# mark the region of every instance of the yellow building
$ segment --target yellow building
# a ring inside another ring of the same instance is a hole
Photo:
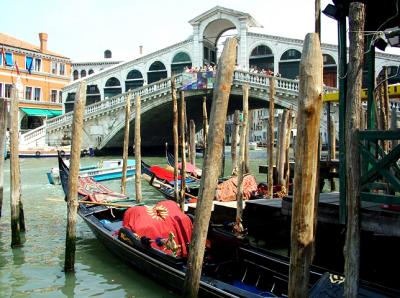
[[[36,46],[26,42],[4,34],[0,32],[0,49],[1,53],[0,62],[0,97],[10,99],[12,87],[16,82],[17,76],[17,68],[19,69],[21,80],[23,87],[23,97],[19,103],[19,111],[20,127],[22,132],[35,128],[43,124],[46,119],[60,115],[62,112],[62,88],[69,83],[71,75],[71,60],[65,56],[52,52],[47,49],[47,43],[48,35],[45,33],[39,33],[40,46]]]

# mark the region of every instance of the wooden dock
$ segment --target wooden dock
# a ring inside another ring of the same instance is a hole
[[[400,229],[398,228],[400,225],[400,212],[396,211],[391,211],[384,208],[382,204],[361,201],[361,230],[364,231],[371,232],[387,236],[400,236]],[[332,192],[330,193],[321,193],[318,206],[318,221],[321,222],[331,224],[340,225],[339,218],[339,192]],[[292,196],[287,196],[282,201],[282,214],[290,216],[291,215],[292,201]]]

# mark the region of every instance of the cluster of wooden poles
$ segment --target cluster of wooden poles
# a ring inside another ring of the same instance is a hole
[[[21,186],[20,171],[19,154],[18,150],[19,146],[19,131],[18,108],[19,101],[23,96],[23,87],[18,76],[13,86],[9,112],[8,113],[7,103],[4,98],[0,98],[0,180],[0,219],[2,214],[3,196],[4,174],[4,167],[6,139],[6,132],[7,122],[9,122],[10,152],[10,199],[11,221],[11,247],[18,247],[22,245],[22,233],[26,231],[25,224],[24,212],[21,194]],[[9,119],[7,116],[9,114]]]
[[[300,65],[300,75],[297,126],[298,136],[295,150],[296,154],[293,207],[292,212],[290,269],[289,280],[289,297],[307,297],[308,291],[309,267],[313,259],[319,189],[318,185],[319,133],[323,86],[322,77],[323,61],[318,33],[308,33],[305,38]],[[237,39],[229,38],[226,42],[218,66],[208,129],[207,124],[207,113],[202,114],[206,119],[204,127],[206,150],[203,166],[203,173],[197,205],[187,270],[183,293],[186,297],[197,297],[209,222],[220,169],[221,151],[223,153],[226,116],[236,58]],[[349,54],[352,59],[347,73],[348,87],[347,97],[349,101],[346,121],[351,129],[346,130],[347,158],[350,164],[346,165],[347,175],[346,193],[349,207],[346,240],[345,265],[345,297],[356,297],[358,289],[359,265],[359,219],[358,215],[360,187],[359,183],[360,169],[358,154],[357,133],[361,126],[361,89],[363,34],[361,34],[364,22],[364,5],[360,3],[351,3],[349,12],[350,36],[350,47]],[[77,182],[82,134],[83,118],[86,96],[86,82],[82,80],[75,102],[73,118],[69,188],[67,199],[68,211],[65,262],[64,268],[66,272],[74,271],[76,228],[76,218],[78,203]],[[21,91],[16,83],[11,104],[11,120],[10,133],[11,155],[11,206],[12,246],[21,245],[20,232],[25,230],[20,187],[18,149],[18,97]],[[281,124],[286,126],[279,135],[281,152],[277,153],[278,183],[283,184],[288,183],[288,149],[289,143],[283,133],[290,134],[292,114],[290,110],[283,114]],[[238,162],[234,161],[234,169],[240,181],[246,171],[245,149],[248,114],[248,85],[243,88],[243,119],[240,137],[240,157]],[[268,156],[269,162],[268,177],[269,189],[272,190],[273,184],[274,102],[274,81],[271,77],[268,135]],[[140,97],[137,95],[135,103],[135,117],[136,199],[141,202],[140,121]],[[126,192],[126,162],[128,154],[130,110],[130,98],[128,94],[126,114],[122,192]],[[178,114],[175,85],[171,82],[174,118],[173,128],[175,161],[178,162]],[[181,135],[182,179],[185,174],[185,141],[184,137],[185,109],[184,94],[181,93]],[[4,149],[5,112],[5,101],[0,101],[0,150]],[[242,208],[240,183],[238,189],[238,204],[237,225],[240,225]],[[1,150],[0,165],[0,186],[2,188],[4,155]],[[179,192],[176,185],[175,192],[176,198],[180,197],[183,204],[184,191]],[[195,153],[192,147],[190,156],[193,165]],[[175,179],[177,180],[179,165],[175,164]],[[238,116],[239,112],[235,112],[235,124],[239,123]],[[1,189],[0,206],[2,202],[2,189]],[[382,101],[381,108],[387,104]],[[234,137],[238,134],[235,127]],[[206,109],[204,100],[202,109]]]

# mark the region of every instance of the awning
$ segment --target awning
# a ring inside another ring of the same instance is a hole
[[[21,110],[29,116],[38,116],[51,118],[53,117],[60,116],[62,113],[62,111],[60,110],[40,109],[36,108],[20,108]]]

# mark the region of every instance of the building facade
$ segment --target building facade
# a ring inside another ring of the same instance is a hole
[[[19,75],[23,88],[23,92],[22,97],[19,102],[19,114],[20,128],[22,132],[36,128],[44,124],[46,119],[61,115],[62,111],[62,89],[69,83],[71,74],[71,62],[69,58],[59,54],[52,52],[47,49],[48,34],[44,33],[39,33],[39,47],[0,32],[0,49],[1,53],[0,62],[0,96],[10,100],[13,86],[16,82]]]

